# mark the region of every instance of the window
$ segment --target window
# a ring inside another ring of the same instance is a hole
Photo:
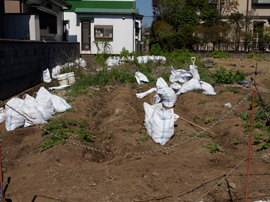
[[[112,39],[113,37],[113,26],[95,26],[94,28],[95,38],[98,39]]]

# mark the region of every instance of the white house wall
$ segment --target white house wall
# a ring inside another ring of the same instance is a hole
[[[109,40],[112,48],[111,53],[114,54],[119,54],[124,47],[131,52],[135,49],[134,45],[135,37],[135,31],[133,18],[132,16],[116,15],[87,15],[95,18],[91,22],[91,51],[81,51],[82,54],[97,54],[98,52],[96,47],[93,41],[95,40],[94,33],[94,29],[95,25],[106,25],[113,26],[113,39]],[[64,12],[64,19],[69,21],[67,28],[68,28],[67,33],[67,40],[71,42],[81,42],[81,21],[77,14],[72,12]],[[81,50],[81,43],[80,48]]]

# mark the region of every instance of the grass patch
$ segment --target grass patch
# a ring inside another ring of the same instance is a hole
[[[146,136],[148,137],[142,137],[136,138],[136,141],[144,142],[149,140],[150,138],[150,136]]]
[[[83,119],[81,121],[69,120],[71,119],[63,120],[58,118],[52,120],[46,125],[43,128],[52,133],[66,140],[66,139],[71,138],[76,139],[82,142],[90,142],[92,139],[92,133],[88,133],[85,129],[85,127],[89,124],[87,120]],[[55,145],[65,144],[66,142],[65,141],[55,137],[51,135],[49,135],[49,137],[45,139],[43,143],[39,146],[42,150],[43,151],[48,149],[54,146]],[[50,133],[47,132],[42,130],[41,135],[44,136]],[[79,128],[80,129],[75,129],[75,128]]]
[[[232,88],[225,88],[227,89],[220,90],[218,94],[221,94],[225,92],[233,92],[233,94],[239,94],[240,91],[236,89]]]

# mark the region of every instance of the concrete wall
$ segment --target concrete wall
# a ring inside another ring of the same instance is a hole
[[[95,25],[102,25],[113,26],[113,39],[109,39],[112,49],[112,54],[119,54],[124,47],[131,52],[135,50],[135,27],[133,17],[130,15],[95,15],[89,15],[95,18],[91,22],[91,40],[90,44],[91,48],[91,51],[81,51],[81,55],[82,54],[97,54],[97,49],[93,42],[95,40],[94,33],[94,29]],[[81,21],[79,17],[76,13],[70,12],[64,12],[64,20],[69,20],[68,27],[67,32],[68,30],[67,40],[74,42],[81,42]],[[80,49],[81,50],[81,46]]]
[[[66,62],[68,58],[73,57],[79,57],[79,43],[61,42],[42,42],[30,41],[10,40],[6,40],[0,39],[0,100],[4,100],[21,92],[41,82],[42,82],[42,71],[48,68],[51,69],[58,64],[62,64]]]

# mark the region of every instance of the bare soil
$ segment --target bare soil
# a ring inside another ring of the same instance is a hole
[[[242,160],[248,156],[249,142],[249,134],[242,125],[244,121],[234,114],[249,110],[249,102],[245,101],[242,105],[210,130],[213,134],[205,133],[210,137],[196,138],[177,147],[159,152],[140,155],[111,155],[87,150],[80,147],[68,144],[57,146],[42,152],[39,146],[45,137],[41,137],[41,132],[38,127],[20,128],[13,131],[7,132],[4,123],[0,124],[0,128],[3,147],[3,163],[4,171],[3,175],[6,201],[17,201],[16,197],[22,202],[78,201],[82,202],[91,201],[160,201],[164,202],[183,201],[196,201],[212,188]],[[146,130],[142,128],[145,114],[143,107],[143,102],[151,103],[151,95],[139,100],[134,93],[145,91],[154,86],[148,85],[127,84],[122,86],[110,86],[98,89],[97,93],[90,89],[88,95],[79,96],[71,104],[75,111],[58,114],[59,118],[76,120],[87,119],[90,124],[86,129],[94,134],[94,142],[81,144],[98,149],[118,153],[132,153],[156,150],[174,145],[189,139],[191,134],[201,132],[202,130],[180,119],[175,123],[175,135],[164,147],[150,140],[143,142],[135,139],[148,136]],[[174,108],[175,113],[181,117],[193,122],[193,116],[201,117],[197,124],[206,129],[231,109],[221,106],[228,102],[234,106],[254,88],[245,88],[235,84],[232,85],[219,85],[214,88],[217,93],[227,87],[233,87],[239,90],[238,94],[227,92],[213,96],[190,92],[179,96]],[[270,199],[270,148],[258,152],[258,146],[252,142],[252,149],[251,156],[266,158],[251,159],[248,201],[265,200]],[[218,186],[205,195],[200,201],[215,202],[244,201],[245,196],[247,173],[247,161],[244,161]],[[247,73],[253,73],[257,62],[259,74],[255,77],[261,91],[269,91],[269,61],[241,60],[231,59],[227,60],[213,59],[218,65],[231,70],[239,69]],[[225,152],[210,153],[210,150],[202,146],[209,143],[213,144],[215,139]],[[25,93],[33,94],[41,86],[39,85],[19,95],[20,97]],[[263,94],[264,98],[270,102],[269,94]],[[206,117],[215,119],[210,122],[206,123]],[[63,96],[66,91],[59,91],[58,95]],[[253,133],[264,133],[256,129]],[[7,181],[11,187],[5,186]],[[202,100],[208,100],[203,105]],[[235,63],[241,67],[234,67]],[[250,75],[246,80],[250,80]]]

